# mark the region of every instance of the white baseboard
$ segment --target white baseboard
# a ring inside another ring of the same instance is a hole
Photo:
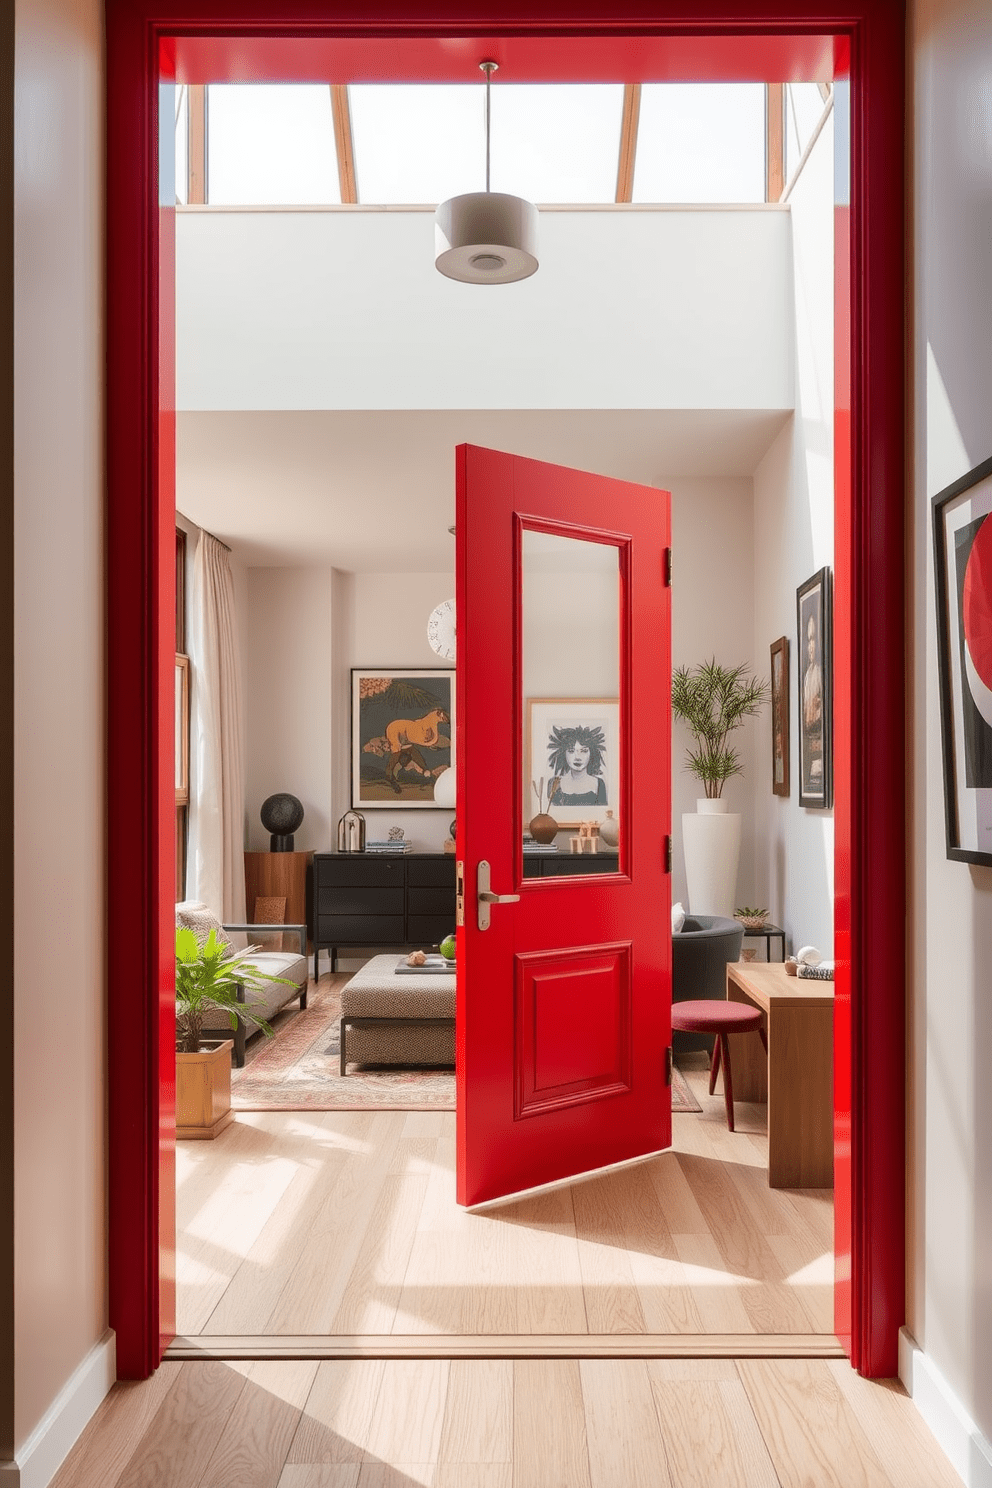
[[[18,1452],[14,1460],[0,1463],[0,1488],[46,1488],[116,1380],[116,1357],[115,1334],[109,1330],[78,1367]]]
[[[978,1427],[949,1383],[920,1347],[909,1331],[903,1327],[899,1340],[899,1377],[937,1441],[967,1488],[992,1488],[992,1445]]]

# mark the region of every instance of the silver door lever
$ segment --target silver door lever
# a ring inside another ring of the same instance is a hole
[[[479,931],[490,929],[491,917],[490,906],[494,904],[505,904],[519,902],[519,894],[501,895],[491,891],[491,868],[488,860],[481,860],[478,865],[477,874],[478,922]]]

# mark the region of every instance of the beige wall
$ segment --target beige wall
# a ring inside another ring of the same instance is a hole
[[[945,853],[930,514],[932,496],[992,453],[992,13],[986,0],[916,0],[911,17],[911,86],[914,93],[913,166],[914,338],[912,376],[913,459],[911,584],[913,700],[911,964],[912,988],[910,1045],[912,1165],[909,1325],[944,1396],[955,1399],[986,1439],[983,1449],[971,1433],[967,1482],[992,1482],[992,1200],[992,1085],[987,1074],[992,1042],[992,870],[948,861]]]
[[[64,1384],[104,1335],[107,1317],[105,1190],[104,850],[102,340],[103,91],[102,8],[97,0],[17,0],[15,99],[15,550],[14,559],[15,851],[13,974],[14,996],[14,1448],[20,1448]]]

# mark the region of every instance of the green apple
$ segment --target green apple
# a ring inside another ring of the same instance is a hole
[[[453,933],[444,939],[440,944],[439,949],[441,954],[447,959],[454,959],[456,952],[456,938]]]

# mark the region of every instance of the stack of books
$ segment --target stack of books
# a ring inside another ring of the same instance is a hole
[[[523,849],[524,853],[549,853],[558,851],[557,844],[541,844],[535,841],[529,840],[524,840],[523,845]]]
[[[365,847],[366,853],[389,854],[404,854],[412,851],[412,843],[404,840],[367,840]]]

